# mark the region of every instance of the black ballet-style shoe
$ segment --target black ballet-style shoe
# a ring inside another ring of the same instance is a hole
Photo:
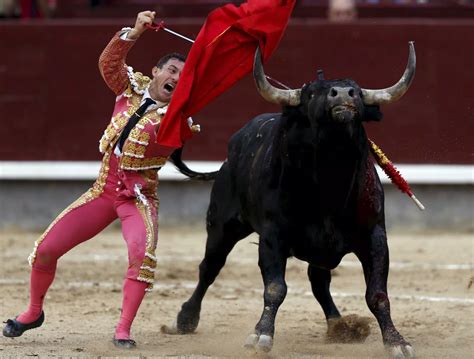
[[[43,310],[38,319],[33,322],[26,324],[19,322],[15,319],[9,319],[5,322],[6,324],[3,330],[3,335],[6,337],[19,337],[27,330],[33,329],[39,327],[43,324],[45,317]]]
[[[113,343],[115,346],[115,347],[123,349],[132,349],[136,348],[136,343],[134,340],[130,339],[119,339],[113,338]]]

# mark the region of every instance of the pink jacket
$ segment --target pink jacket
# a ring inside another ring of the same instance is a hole
[[[120,33],[117,33],[103,51],[99,59],[99,69],[107,85],[117,96],[111,120],[99,142],[99,151],[104,154],[99,177],[94,187],[99,193],[103,190],[108,173],[110,158],[113,154],[114,148],[129,118],[139,107],[143,94],[152,79],[138,72],[133,72],[133,69],[125,64],[126,55],[133,45],[135,41],[126,41],[119,38]],[[146,112],[130,133],[122,148],[122,154],[119,158],[118,172],[123,184],[121,194],[132,197],[137,196],[137,187],[144,196],[156,198],[156,190],[158,183],[158,177],[157,170],[165,164],[169,154],[160,153],[161,147],[157,145],[155,139],[158,126],[166,110],[166,105],[164,107]]]

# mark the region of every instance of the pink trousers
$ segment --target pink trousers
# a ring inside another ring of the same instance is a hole
[[[140,268],[144,259],[147,241],[147,229],[142,215],[138,209],[135,199],[112,199],[102,195],[97,198],[70,211],[54,224],[39,245],[36,254],[36,259],[33,264],[33,268],[45,272],[54,272],[59,258],[73,248],[95,236],[118,217],[121,221],[122,233],[128,248],[128,255],[129,265],[126,276],[130,279],[137,279]]]
[[[139,208],[142,204],[133,191],[133,182],[131,185],[126,171],[118,169],[116,156],[112,155],[108,165],[109,169],[102,194],[98,197],[69,211],[58,219],[49,230],[38,246],[33,268],[46,272],[53,272],[56,268],[57,260],[72,248],[90,239],[99,233],[118,217],[121,223],[122,233],[128,248],[129,266],[126,277],[130,279],[137,279],[140,268],[143,262],[147,246],[155,247],[157,239],[157,224],[158,220],[156,198],[147,197],[147,207],[148,219]]]
[[[145,289],[152,286],[153,278],[156,262],[154,255],[157,239],[157,225],[158,219],[156,193],[157,180],[155,171],[155,180],[140,177],[140,173],[124,171],[118,169],[116,156],[112,155],[108,162],[104,162],[101,173],[106,175],[98,195],[96,194],[74,203],[57,218],[38,242],[32,258],[32,271],[30,287],[30,305],[27,311],[16,318],[21,322],[27,323],[36,319],[41,313],[45,294],[54,279],[57,264],[60,257],[79,244],[92,238],[117,218],[121,220],[122,233],[128,248],[128,258],[129,264],[124,284],[124,294],[121,319],[117,327],[115,338],[120,339],[128,339],[130,335],[130,327],[145,293]],[[137,181],[140,187],[145,183],[149,185],[140,196],[136,194],[133,187]],[[105,173],[104,168],[108,169]]]

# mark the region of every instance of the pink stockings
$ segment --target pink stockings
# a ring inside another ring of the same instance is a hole
[[[103,193],[101,196],[76,208],[70,209],[50,227],[45,236],[38,246],[31,274],[30,285],[30,303],[27,311],[18,316],[17,320],[22,323],[29,323],[37,319],[41,313],[45,295],[54,278],[58,259],[72,248],[96,235],[118,217],[122,223],[122,232],[128,247],[129,265],[123,287],[123,299],[122,314],[116,329],[115,338],[120,339],[130,339],[130,328],[143,298],[148,284],[137,280],[142,263],[145,256],[147,241],[147,231],[144,219],[137,207],[135,198],[114,197]],[[154,228],[148,233],[156,233],[157,214],[156,209],[152,208],[151,212]],[[149,200],[150,205],[153,200]]]
[[[147,283],[137,281],[126,278],[124,281],[123,290],[123,299],[122,310],[120,320],[116,328],[115,335],[115,339],[129,339],[131,326],[142,300],[145,294],[145,290],[147,287]]]
[[[17,317],[16,320],[22,323],[30,323],[36,320],[40,315],[42,311],[43,304],[44,298],[48,288],[54,280],[55,272],[43,272],[33,268],[31,272],[30,279],[30,301],[29,305],[28,310]]]

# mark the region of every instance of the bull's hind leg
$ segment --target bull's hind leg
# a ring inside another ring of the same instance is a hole
[[[286,261],[287,256],[276,233],[268,233],[261,236],[259,243],[259,264],[264,284],[264,308],[260,319],[255,328],[255,332],[248,337],[245,344],[245,348],[266,352],[270,351],[273,345],[273,339],[275,328],[275,320],[277,312],[285,297],[287,292],[287,286],[285,280]]]
[[[386,236],[385,229],[380,226],[376,226],[367,241],[367,245],[356,253],[362,263],[366,283],[367,287],[366,292],[366,301],[369,308],[376,318],[380,326],[384,343],[392,357],[398,359],[415,358],[415,353],[413,348],[403,337],[397,330],[393,324],[390,312],[390,304],[387,292],[387,283],[389,267],[389,254]]]
[[[171,328],[166,326],[162,327],[163,331],[169,334],[185,334],[194,332],[198,325],[200,317],[201,304],[207,290],[214,281],[217,276],[224,265],[228,255],[238,241],[244,238],[253,232],[250,227],[233,218],[223,223],[219,221],[212,220],[208,221],[208,236],[206,246],[205,256],[199,266],[199,280],[197,286],[189,300],[183,304],[175,322]]]

